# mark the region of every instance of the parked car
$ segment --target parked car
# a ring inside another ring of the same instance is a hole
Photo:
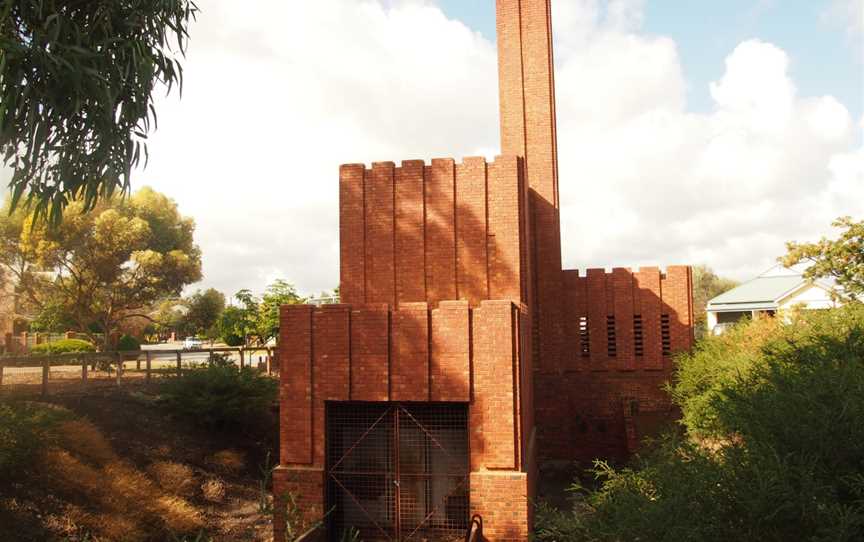
[[[183,348],[186,350],[201,349],[204,343],[199,339],[195,337],[186,337],[183,344]]]

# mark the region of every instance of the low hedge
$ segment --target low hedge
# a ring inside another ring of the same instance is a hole
[[[96,351],[95,345],[87,341],[79,339],[62,339],[57,341],[35,345],[30,350],[32,354],[52,354],[75,353],[87,353]]]
[[[160,386],[160,402],[169,412],[186,418],[208,429],[233,431],[241,428],[247,429],[263,426],[278,398],[278,381],[261,374],[249,367],[239,368],[223,356],[216,354],[207,366],[186,371],[181,378],[166,379]]]

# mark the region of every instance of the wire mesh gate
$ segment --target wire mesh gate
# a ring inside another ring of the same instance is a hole
[[[468,476],[469,470],[468,435],[468,412],[466,404],[383,404],[327,403],[327,509],[333,508],[329,524],[331,536],[338,540],[347,529],[358,529],[361,540],[410,540],[447,541],[463,537],[469,522]]]

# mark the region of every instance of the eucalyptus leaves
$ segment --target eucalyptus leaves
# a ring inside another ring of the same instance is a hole
[[[32,204],[36,217],[57,225],[66,207],[72,200],[83,200],[85,211],[118,190],[129,191],[131,170],[147,157],[146,137],[157,121],[152,92],[162,83],[169,93],[175,87],[182,88],[183,77],[180,60],[185,54],[189,36],[188,29],[198,10],[193,0],[0,0],[0,152],[4,164],[12,169],[11,191],[13,208],[22,202]]]

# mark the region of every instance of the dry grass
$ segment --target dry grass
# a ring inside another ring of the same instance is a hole
[[[92,423],[82,419],[78,419],[63,423],[57,429],[58,443],[60,447],[80,458],[96,464],[103,464],[117,459],[113,449],[104,437]]]
[[[204,498],[209,501],[218,503],[224,500],[226,493],[224,482],[216,478],[211,478],[204,482],[201,487]]]
[[[167,461],[161,461],[153,464],[148,468],[148,472],[163,490],[182,497],[192,497],[196,489],[196,483],[193,470],[189,467],[179,463]]]
[[[218,452],[217,452],[210,457],[208,462],[221,470],[229,474],[237,474],[245,468],[246,462],[243,454],[234,450],[223,450]]]
[[[80,496],[93,505],[90,510],[70,508],[68,516],[76,527],[85,529],[98,538],[133,541],[151,539],[154,533],[192,533],[202,528],[204,524],[202,512],[178,494],[177,490],[189,492],[195,491],[191,468],[175,463],[156,463],[152,469],[153,479],[121,459],[115,454],[111,446],[94,425],[82,420],[63,424],[59,431],[58,445],[46,452],[44,467],[56,489],[70,496]]]
[[[269,514],[260,512],[260,475],[255,454],[261,442],[243,436],[192,431],[185,422],[168,419],[149,402],[136,397],[140,390],[92,387],[86,395],[58,395],[43,406],[69,412],[51,426],[41,454],[31,454],[27,466],[30,484],[0,482],[0,541],[41,542],[47,540],[64,540],[68,542],[139,542],[204,539],[219,542],[272,540]]]

